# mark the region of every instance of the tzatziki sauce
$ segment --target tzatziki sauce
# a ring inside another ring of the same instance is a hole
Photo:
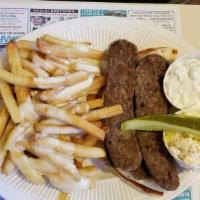
[[[200,104],[200,54],[199,52],[199,57],[188,57],[190,58],[184,57],[183,59],[179,59],[172,64],[169,68],[164,79],[164,88],[165,94],[170,102],[171,104],[180,109],[182,109]]]

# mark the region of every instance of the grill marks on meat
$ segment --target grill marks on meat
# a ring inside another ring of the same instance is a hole
[[[161,56],[157,55],[149,55],[140,60],[137,66],[136,71],[136,85],[135,89],[136,103],[136,110],[135,112],[137,117],[146,115],[159,114],[167,114],[167,101],[163,94],[162,87],[159,80],[162,79],[167,69],[167,65],[165,60]],[[150,173],[154,179],[159,185],[167,190],[174,190],[178,187],[179,183],[179,179],[177,170],[172,161],[170,156],[167,151],[163,142],[162,136],[163,135],[157,132],[139,131],[137,133],[137,137],[141,150],[144,161]]]
[[[121,104],[123,109],[123,114],[116,117],[111,118],[104,121],[109,126],[110,130],[106,137],[106,146],[108,154],[114,166],[126,170],[133,170],[137,169],[140,165],[142,160],[142,156],[139,147],[135,134],[135,132],[126,133],[122,132],[119,128],[121,122],[134,117],[133,110],[133,102],[132,100],[134,92],[135,67],[138,60],[137,47],[133,44],[125,40],[117,40],[110,45],[108,52],[108,65],[106,71],[107,78],[107,82],[106,87],[104,91],[104,98],[106,106],[117,104]]]

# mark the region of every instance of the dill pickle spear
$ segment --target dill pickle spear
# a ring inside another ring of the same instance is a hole
[[[133,119],[126,121],[121,124],[121,129],[124,131],[133,130],[137,130],[156,131],[176,131],[191,134],[196,136],[200,136],[200,118],[198,117],[194,117],[182,115],[174,115],[170,114],[172,115],[155,115],[142,117]]]

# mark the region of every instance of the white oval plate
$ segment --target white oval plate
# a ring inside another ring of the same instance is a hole
[[[119,38],[128,40],[134,43],[141,49],[152,47],[168,46],[178,48],[180,55],[192,51],[196,50],[191,44],[171,33],[159,28],[156,26],[140,21],[126,19],[114,17],[88,17],[90,18],[71,19],[73,20],[64,21],[39,29],[28,34],[21,38],[20,39],[34,40],[42,35],[47,33],[59,37],[70,40],[83,41],[89,41],[93,43],[93,47],[103,50],[106,49],[111,42]],[[195,172],[190,171],[180,172],[180,187],[175,191],[171,192],[165,191],[163,198],[146,194],[127,184],[114,175],[106,168],[100,175],[95,188],[87,191],[77,192],[70,194],[70,200],[128,200],[149,200],[160,199],[164,200],[171,199],[189,186],[198,174]],[[7,199],[24,200],[31,199],[44,200],[53,200],[58,198],[59,191],[53,188],[48,184],[40,186],[32,184],[23,178],[21,174],[6,176],[0,173],[0,186],[2,195]],[[150,187],[160,190],[161,188],[151,181],[140,181]],[[101,163],[98,167],[102,168]]]

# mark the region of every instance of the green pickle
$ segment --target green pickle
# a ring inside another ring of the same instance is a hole
[[[121,128],[123,131],[134,130],[158,131],[171,131],[174,133],[178,132],[183,133],[194,135],[194,136],[199,138],[200,136],[200,117],[195,117],[183,115],[174,115],[171,114],[167,115],[156,115],[141,117],[133,119],[126,121],[121,124]],[[172,138],[172,135],[168,136]]]

